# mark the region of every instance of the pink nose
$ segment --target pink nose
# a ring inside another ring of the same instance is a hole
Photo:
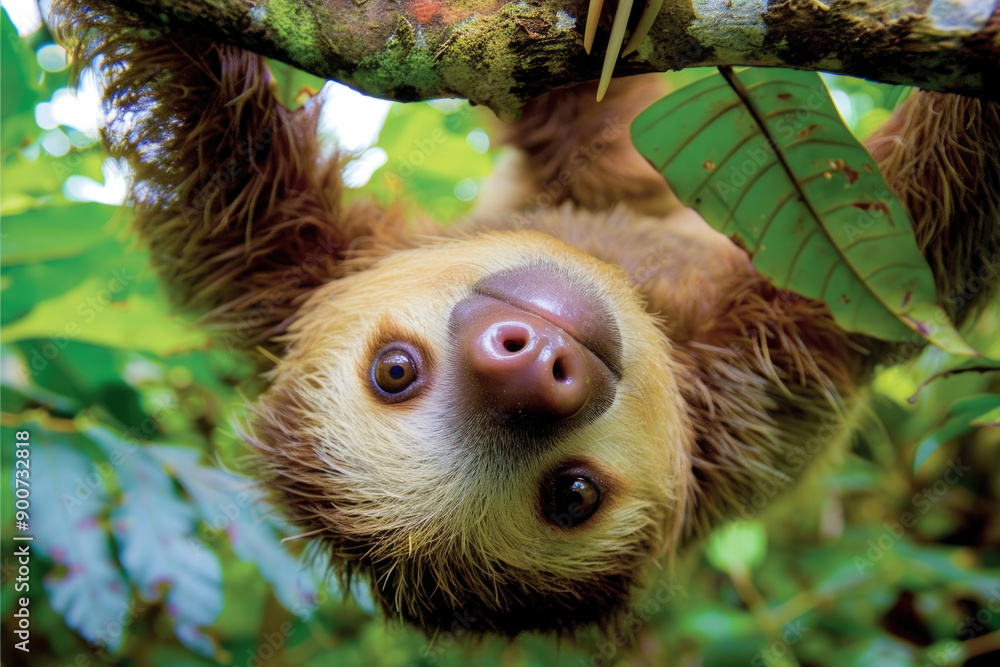
[[[462,328],[463,339],[459,344],[463,349],[468,371],[476,378],[481,405],[491,413],[507,415],[518,414],[549,415],[557,419],[569,417],[579,412],[587,404],[592,389],[591,370],[586,349],[561,329],[539,317],[504,304],[496,304],[493,308],[470,314],[471,319]]]
[[[458,304],[452,312],[451,327],[458,356],[457,388],[467,408],[477,414],[520,425],[563,422],[572,419],[573,423],[590,421],[606,410],[614,398],[616,380],[606,364],[587,346],[565,329],[546,318],[492,296],[477,294]],[[595,325],[594,330],[604,331]]]

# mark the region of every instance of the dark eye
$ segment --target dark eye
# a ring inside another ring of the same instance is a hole
[[[406,391],[418,379],[417,362],[407,350],[392,348],[381,352],[375,362],[372,369],[372,377],[376,385],[384,392],[391,395],[397,395]]]
[[[587,477],[570,475],[565,475],[555,479],[552,491],[552,497],[550,519],[553,523],[561,527],[568,528],[581,524],[594,514],[600,504],[601,496],[598,486]]]

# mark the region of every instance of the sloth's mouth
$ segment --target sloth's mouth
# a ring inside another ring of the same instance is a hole
[[[472,288],[475,294],[498,300],[525,312],[538,317],[561,329],[595,355],[611,373],[616,381],[622,377],[622,350],[621,335],[609,308],[600,296],[576,284],[555,267],[547,265],[530,265],[493,274],[477,282]]]

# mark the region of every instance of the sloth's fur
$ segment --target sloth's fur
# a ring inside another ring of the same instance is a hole
[[[316,138],[317,103],[291,112],[276,101],[260,57],[192,35],[151,34],[135,16],[97,3],[69,0],[57,3],[65,43],[75,45],[77,62],[99,61],[108,78],[106,144],[133,168],[136,224],[180,307],[196,311],[234,349],[262,345],[280,360],[268,372],[270,387],[256,403],[246,438],[257,450],[262,478],[301,531],[324,545],[340,577],[365,576],[381,609],[431,632],[461,624],[473,633],[567,632],[586,624],[609,626],[619,617],[652,557],[667,557],[718,522],[752,511],[753,495],[787,487],[817,453],[838,438],[852,397],[894,347],[841,331],[823,304],[775,288],[753,270],[746,253],[681,206],[620,133],[582,162],[577,150],[606,131],[608,118],[619,114],[627,123],[657,92],[654,83],[618,83],[601,107],[589,102],[592,88],[552,94],[530,105],[511,137],[521,153],[507,164],[506,186],[477,220],[443,230],[365,201],[346,204],[341,201],[340,160],[323,157]],[[449,333],[449,313],[479,279],[513,267],[546,265],[611,309],[623,342],[621,378],[611,407],[594,421],[551,434],[545,448],[533,448],[466,409],[454,378],[460,371]],[[975,298],[949,299],[987,265],[997,262],[1000,134],[996,105],[941,95],[916,94],[872,142],[890,184],[915,214],[918,237],[951,313],[962,317]],[[602,480],[606,500],[593,518],[571,530],[554,527],[539,507],[540,490],[555,467],[580,461]],[[431,376],[422,393],[407,402],[386,405],[369,388],[373,353],[396,339],[421,349]],[[564,171],[571,175],[557,194],[551,194]]]

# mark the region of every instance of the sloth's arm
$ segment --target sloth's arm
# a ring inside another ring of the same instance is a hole
[[[398,219],[364,201],[348,207],[341,202],[340,159],[323,156],[316,135],[317,103],[292,112],[277,101],[267,67],[260,56],[179,30],[156,36],[132,14],[111,5],[92,1],[58,0],[52,9],[65,43],[74,45],[77,63],[98,62],[107,79],[105,143],[112,155],[126,161],[132,169],[137,228],[150,249],[153,264],[172,292],[178,306],[205,316],[205,325],[221,329],[231,348],[250,346],[281,332],[304,296],[339,273],[345,257],[368,244],[393,241],[400,236]]]
[[[939,296],[948,311],[959,322],[989,295],[1000,271],[1000,104],[956,95],[921,91],[914,94],[866,143],[890,186],[910,212],[919,245],[935,274]]]
[[[665,80],[657,73],[612,80],[604,101],[596,101],[597,83],[590,83],[551,92],[529,101],[518,121],[501,129],[502,142],[512,149],[502,160],[489,180],[477,210],[488,217],[509,212],[523,213],[555,207],[567,201],[591,211],[609,211],[622,202],[635,212],[653,216],[665,216],[684,208],[660,175],[631,144],[629,128],[636,115],[668,92]]]

